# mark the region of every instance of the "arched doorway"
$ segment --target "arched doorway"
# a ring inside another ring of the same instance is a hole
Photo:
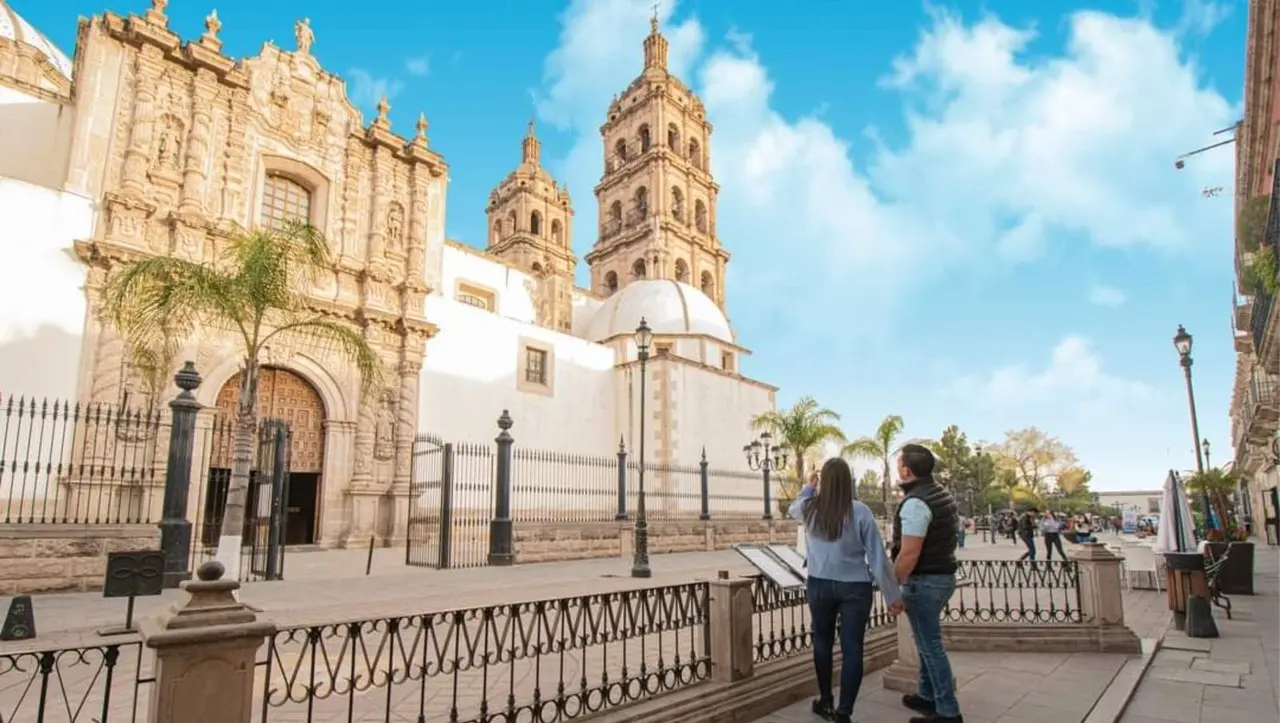
[[[258,419],[281,419],[290,426],[289,480],[285,507],[286,515],[285,545],[303,545],[317,543],[321,509],[326,413],[322,398],[314,386],[297,374],[286,369],[264,366],[260,371],[258,391]],[[241,382],[241,373],[236,373],[220,389],[216,402],[217,414],[227,422],[234,418]],[[229,471],[217,469],[224,465],[229,467],[229,455],[216,453],[208,484],[207,500],[224,499]]]

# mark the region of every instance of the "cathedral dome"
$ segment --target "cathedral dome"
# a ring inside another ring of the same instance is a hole
[[[48,39],[14,11],[6,0],[0,0],[0,39],[7,40],[19,45],[29,46],[39,51],[60,74],[69,79],[73,68],[71,60]]]
[[[643,317],[655,335],[679,335],[704,334],[730,344],[735,343],[733,333],[725,316],[713,300],[692,286],[672,280],[644,280],[630,283],[608,298],[595,313],[587,330],[587,338],[592,341],[602,341],[622,334],[633,335]]]

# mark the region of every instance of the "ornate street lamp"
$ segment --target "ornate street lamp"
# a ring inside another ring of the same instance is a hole
[[[1210,459],[1210,441],[1206,438],[1202,440],[1201,444],[1203,451],[1205,468],[1212,469],[1212,465]]]
[[[784,470],[789,462],[786,452],[780,447],[773,444],[772,435],[766,431],[760,434],[759,438],[744,446],[743,450],[749,467],[753,471],[761,471],[763,478],[764,510],[763,518],[767,520],[773,519],[771,496],[771,472]]]
[[[1189,413],[1193,437],[1193,445],[1196,455],[1197,471],[1202,474],[1205,470],[1204,456],[1201,447],[1201,438],[1198,428],[1198,420],[1195,403],[1191,369],[1193,362],[1191,355],[1193,338],[1180,324],[1172,341],[1179,356],[1180,364],[1184,371],[1189,407]],[[1212,516],[1207,491],[1202,493],[1202,502],[1204,511],[1206,530],[1212,526]]]
[[[634,525],[634,542],[635,546],[631,576],[635,578],[651,578],[648,547],[645,482],[645,429],[647,392],[646,387],[646,367],[653,335],[643,316],[634,334],[640,368],[640,409],[639,432],[639,486],[636,519]]]

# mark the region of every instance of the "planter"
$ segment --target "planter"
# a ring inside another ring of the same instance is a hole
[[[1207,548],[1216,560],[1229,550],[1229,554],[1219,574],[1218,585],[1221,592],[1227,595],[1254,595],[1253,577],[1254,563],[1254,544],[1250,542],[1233,542],[1231,543],[1208,543]]]

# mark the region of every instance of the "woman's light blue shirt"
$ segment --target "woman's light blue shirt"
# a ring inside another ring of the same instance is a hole
[[[810,577],[847,582],[875,582],[882,592],[886,604],[891,605],[901,598],[901,592],[876,521],[869,507],[855,500],[852,506],[852,525],[847,520],[837,540],[827,540],[815,535],[806,528],[807,560],[807,571]],[[814,488],[806,486],[789,508],[788,515],[803,524],[805,507],[814,494]]]

